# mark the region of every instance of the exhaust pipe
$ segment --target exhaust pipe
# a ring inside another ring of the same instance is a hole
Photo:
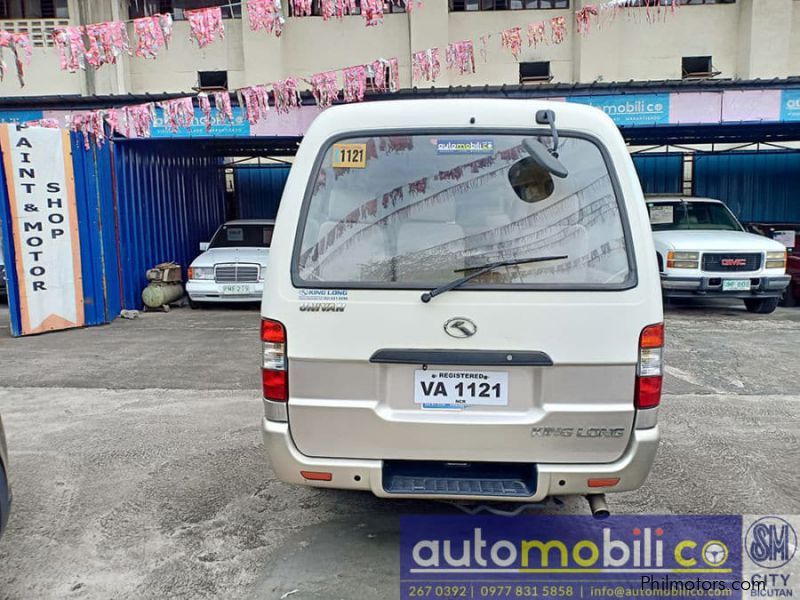
[[[598,520],[607,518],[610,516],[610,512],[604,494],[591,494],[585,496],[587,500],[593,517]]]

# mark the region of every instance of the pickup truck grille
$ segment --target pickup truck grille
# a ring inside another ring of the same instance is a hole
[[[253,283],[258,281],[259,269],[259,265],[247,264],[218,264],[215,268],[215,281],[218,283]]]
[[[704,253],[702,257],[702,270],[709,272],[745,272],[756,271],[761,268],[762,256],[760,253]]]

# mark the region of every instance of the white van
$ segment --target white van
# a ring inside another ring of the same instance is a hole
[[[550,495],[584,494],[601,514],[603,493],[638,489],[649,473],[658,445],[657,409],[661,392],[663,330],[660,281],[647,211],[635,170],[617,127],[601,111],[576,104],[509,100],[428,100],[375,102],[331,108],[315,119],[299,149],[279,208],[262,306],[264,433],[267,450],[277,476],[286,482],[324,487],[369,490],[382,497],[536,502]]]

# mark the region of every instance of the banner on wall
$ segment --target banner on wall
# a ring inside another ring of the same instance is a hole
[[[18,284],[18,300],[22,335],[34,334],[84,325],[84,312],[78,227],[69,133],[65,130],[41,128],[18,128],[12,125],[0,125],[0,145],[6,177],[15,266]]]

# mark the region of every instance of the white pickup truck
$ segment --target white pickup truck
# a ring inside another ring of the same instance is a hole
[[[665,299],[680,297],[718,297],[743,299],[748,312],[764,314],[773,312],[790,280],[786,273],[786,248],[779,242],[746,232],[733,214],[721,201],[712,199],[674,196],[648,196],[646,199],[661,276],[662,290]]]

